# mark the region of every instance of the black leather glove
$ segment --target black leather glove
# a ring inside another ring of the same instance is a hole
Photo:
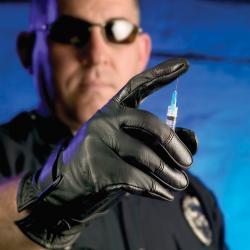
[[[181,140],[186,146],[190,151],[193,154],[191,155],[195,155],[198,149],[199,143],[197,135],[191,130],[186,128],[176,127],[175,132]]]
[[[184,190],[188,184],[188,179],[185,171],[192,163],[192,155],[176,134],[164,123],[152,114],[146,111],[136,109],[143,99],[158,89],[174,80],[189,68],[185,59],[174,59],[165,62],[132,78],[120,92],[115,96],[87,122],[83,126],[69,144],[60,146],[51,156],[45,165],[40,171],[26,175],[21,181],[17,198],[18,210],[30,209],[30,215],[16,223],[23,232],[34,241],[45,247],[55,249],[63,248],[73,243],[87,220],[104,211],[127,192],[154,198],[172,201],[174,192]]]

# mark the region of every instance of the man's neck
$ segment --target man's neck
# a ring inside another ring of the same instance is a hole
[[[68,127],[72,134],[75,135],[82,124],[80,124],[77,122],[73,121],[73,120],[68,118],[65,116],[59,114],[55,114],[46,104],[41,103],[38,105],[37,112],[42,116],[47,117],[52,116],[59,120],[61,122]]]

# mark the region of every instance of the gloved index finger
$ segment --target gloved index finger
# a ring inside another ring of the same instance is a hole
[[[138,107],[142,100],[149,95],[156,91],[162,87],[167,85],[174,80],[183,73],[187,71],[188,67],[188,61],[182,58],[174,58],[176,59],[171,59],[163,62],[152,68],[147,70],[140,74],[134,77],[114,96],[113,100],[125,106],[134,108]]]

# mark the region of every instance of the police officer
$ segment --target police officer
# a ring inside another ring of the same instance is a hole
[[[147,64],[151,48],[150,36],[139,28],[139,13],[138,2],[134,0],[34,0],[32,4],[31,25],[29,31],[20,34],[17,41],[19,56],[24,67],[32,73],[39,92],[41,101],[37,110],[20,114],[8,123],[1,126],[0,133],[0,158],[2,182],[1,186],[0,249],[126,249],[225,249],[222,217],[214,196],[198,180],[185,171],[192,165],[192,154],[196,148],[195,136],[191,131],[183,129],[177,130],[178,135],[151,113],[137,109],[142,99],[175,79],[187,70],[189,64],[183,59],[175,59],[167,61],[140,74]]]

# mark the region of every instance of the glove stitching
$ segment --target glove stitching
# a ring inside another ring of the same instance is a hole
[[[137,168],[137,169],[141,171],[145,174],[149,176],[150,178],[154,178],[165,186],[166,186],[170,189],[176,191],[180,191],[185,189],[186,187],[186,186],[183,188],[178,188],[174,187],[168,183],[166,182],[156,175],[157,173],[155,172],[160,170],[156,169],[155,171],[152,170],[147,166],[143,164],[143,165],[148,171],[149,172],[145,172],[138,167],[139,166],[133,165],[132,166]],[[126,159],[121,157],[115,150],[108,145],[107,145],[115,154],[120,159],[130,165],[131,165],[131,163],[127,161],[126,160]],[[185,179],[188,181],[187,175],[186,174],[184,170],[179,170],[175,168],[178,171],[184,174],[185,175]],[[118,185],[123,184],[131,186],[134,186],[127,183],[119,183],[115,185]],[[115,184],[109,184],[111,185],[107,185],[106,187],[112,186]],[[163,170],[164,168],[164,166],[160,168]],[[159,173],[162,172],[161,170]],[[160,163],[163,164],[163,162]],[[135,185],[134,187],[136,187]]]
[[[156,79],[151,79],[149,80],[144,82],[143,85],[140,85],[135,88],[128,94],[122,99],[119,99],[119,96],[114,98],[114,102],[115,101],[119,104],[123,106],[127,106],[127,105],[123,103],[125,101],[130,98],[131,94],[133,97],[134,93],[135,92],[139,90],[137,89],[145,88],[145,84],[146,85],[151,82],[154,82],[155,80]],[[163,76],[159,77],[158,76],[158,80],[160,80],[165,77]],[[156,88],[155,92],[157,90]],[[131,86],[131,81],[130,84]]]
[[[121,127],[125,129],[126,132],[126,129],[132,129],[140,131],[144,131],[143,132],[148,134],[153,137],[156,137],[161,147],[165,150],[168,155],[178,166],[186,168],[185,165],[186,165],[183,161],[179,160],[179,162],[174,158],[173,157],[169,152],[166,147],[173,138],[174,136],[174,132],[172,131],[170,131],[170,133],[166,140],[162,141],[160,137],[158,135],[154,134],[151,132],[142,127],[129,126],[128,125]]]
[[[191,165],[192,164],[188,165],[185,162],[180,159],[177,161],[169,152],[166,147],[167,147],[170,142],[171,142],[174,137],[174,131],[172,130],[170,130],[170,133],[168,137],[163,141],[161,139],[157,134],[154,134],[151,132],[142,127],[129,126],[127,125],[122,127],[126,129],[131,129],[131,128],[135,130],[141,130],[145,133],[149,134],[150,136],[155,137],[157,138],[160,145],[168,154],[168,155],[174,162],[178,166],[185,169]],[[184,146],[186,149],[190,154],[191,156],[191,152],[190,151],[184,143],[183,143],[178,137],[180,144],[184,145]]]
[[[152,186],[150,190],[152,192],[156,192],[156,184],[154,180],[152,178]]]
[[[163,173],[164,166],[162,161],[160,159],[160,164],[159,165],[154,171],[155,174],[157,175],[161,175],[162,171]]]

